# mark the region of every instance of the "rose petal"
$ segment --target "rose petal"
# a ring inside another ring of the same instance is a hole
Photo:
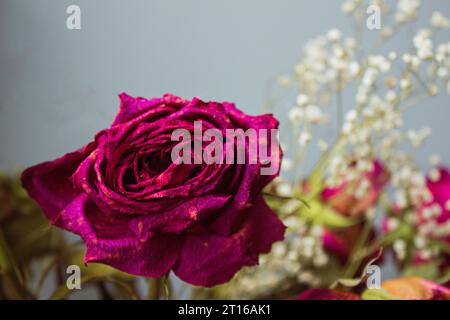
[[[258,254],[269,252],[273,242],[282,240],[285,228],[281,222],[260,196],[254,207],[250,208],[246,213],[246,219],[239,230],[229,236],[209,234],[188,234],[184,244],[178,261],[174,268],[174,271],[178,277],[185,281],[195,285],[208,286],[208,287],[220,284],[228,281],[238,270],[244,266],[254,265],[258,263]]]
[[[433,282],[417,277],[405,277],[384,281],[381,287],[385,290],[390,294],[401,299],[416,300],[450,300],[450,290]]]
[[[301,293],[295,300],[361,300],[359,296],[353,293],[343,291],[327,289],[310,289]]]
[[[57,214],[78,195],[80,191],[75,189],[69,177],[74,173],[80,164],[95,148],[95,143],[91,143],[86,146],[74,152],[65,155],[53,161],[42,163],[27,169],[22,173],[22,184],[29,194],[41,207],[48,218],[52,221],[56,218]]]
[[[168,273],[176,261],[183,238],[175,235],[159,235],[143,240],[136,238],[134,234],[127,226],[126,217],[115,217],[101,212],[86,194],[80,194],[62,211],[55,223],[56,225],[80,235],[86,243],[87,251],[84,259],[84,263],[95,262],[104,263],[128,273],[141,276],[159,277]]]

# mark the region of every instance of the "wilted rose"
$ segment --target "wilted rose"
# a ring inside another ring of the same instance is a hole
[[[261,189],[274,178],[278,171],[271,175],[260,175],[261,164],[176,164],[171,161],[171,151],[176,143],[170,138],[173,131],[181,128],[191,132],[195,121],[202,121],[204,129],[217,129],[223,132],[227,129],[276,129],[279,123],[272,115],[250,116],[240,111],[231,103],[204,102],[196,98],[190,101],[168,94],[163,97],[149,100],[120,94],[120,110],[111,127],[98,133],[93,141],[80,149],[53,161],[43,163],[27,169],[22,176],[22,182],[31,197],[37,201],[53,224],[81,236],[86,243],[87,251],[83,261],[104,263],[131,274],[153,277],[162,276],[173,270],[180,279],[195,285],[210,286],[226,282],[243,266],[257,264],[259,254],[268,252],[273,242],[283,239],[284,225],[266,204],[261,194]],[[279,164],[281,155],[272,160]]]

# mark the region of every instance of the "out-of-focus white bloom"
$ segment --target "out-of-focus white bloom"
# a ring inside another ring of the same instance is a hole
[[[318,147],[321,152],[324,152],[328,150],[328,146],[329,147],[327,142],[322,139],[319,139],[318,143]]]
[[[393,37],[392,36],[394,32],[394,31],[391,27],[387,26],[382,28],[381,33],[382,37],[387,38]]]
[[[433,56],[433,44],[431,38],[431,33],[428,29],[423,29],[418,32],[418,33],[413,39],[413,43],[416,49],[417,55],[419,58],[424,60],[431,59]]]
[[[406,255],[406,243],[405,241],[401,239],[398,239],[394,241],[393,248],[396,255],[399,260],[401,260],[405,259]]]
[[[318,124],[324,121],[325,121],[324,115],[323,114],[320,108],[314,105],[309,105],[305,107],[305,117],[307,122],[314,124]]]
[[[432,130],[428,127],[424,127],[418,131],[410,130],[407,132],[407,136],[412,145],[417,148],[421,146],[424,142],[430,135]]]
[[[449,73],[449,69],[445,67],[439,67],[437,71],[437,73],[438,77],[446,79],[447,77],[448,79]]]
[[[307,145],[311,140],[311,134],[307,131],[305,131],[301,133],[298,140],[300,145],[301,146],[303,147]]]
[[[355,62],[357,61],[353,61],[348,64],[348,69],[350,77],[354,77],[358,75],[360,71],[360,68],[359,63]]]
[[[395,205],[402,209],[406,208],[408,204],[407,197],[405,190],[401,189],[400,189],[395,192]]]
[[[429,173],[428,175],[429,179],[433,182],[438,182],[441,178],[440,172],[437,168],[433,168]]]
[[[443,28],[441,29],[449,28],[450,26],[450,20],[444,16],[441,12],[435,11],[432,15],[430,19],[430,23],[433,27],[438,28]]]
[[[291,83],[291,78],[289,76],[285,75],[280,75],[282,76],[278,76],[277,79],[276,79],[279,85],[285,87],[290,85]]]
[[[387,228],[389,231],[390,232],[397,230],[400,224],[398,219],[394,218],[388,218],[387,223]]]
[[[438,166],[441,162],[441,159],[439,155],[435,154],[434,154],[429,157],[429,163],[434,167]]]
[[[356,0],[347,0],[342,3],[341,8],[342,12],[346,14],[349,14],[354,12],[357,6],[360,1]]]
[[[400,88],[405,89],[410,88],[411,86],[411,81],[409,79],[405,78],[403,78],[402,80],[401,78],[400,84]]]
[[[417,18],[417,13],[419,8],[421,4],[420,0],[399,0],[397,4],[397,10],[395,16],[395,20],[399,23],[405,23],[413,21]]]
[[[286,197],[288,197],[292,196],[293,191],[292,187],[289,183],[285,182],[283,182],[276,186],[276,190],[278,195]]]
[[[290,121],[294,124],[298,124],[302,122],[304,118],[304,111],[300,108],[298,107],[294,107],[290,109],[288,115]]]
[[[346,118],[346,121],[353,122],[356,120],[358,115],[356,110],[355,109],[351,109],[353,110],[348,111],[345,118]]]
[[[339,41],[341,39],[342,35],[341,31],[337,29],[332,29],[327,32],[327,37],[329,41],[334,42]]]
[[[368,57],[368,65],[379,70],[383,72],[386,72],[390,70],[391,65],[389,61],[384,56],[380,55],[372,55]]]
[[[293,166],[293,162],[290,158],[284,157],[282,160],[281,169],[282,171],[287,172],[291,171]]]
[[[391,61],[396,60],[397,58],[397,53],[394,51],[390,51],[392,52],[389,52],[388,56]]]
[[[421,236],[416,236],[414,239],[414,243],[416,247],[416,248],[421,249],[425,248],[425,247],[427,244],[427,239]]]
[[[303,94],[299,94],[296,99],[296,102],[298,106],[305,106],[309,101],[309,99],[307,95]]]

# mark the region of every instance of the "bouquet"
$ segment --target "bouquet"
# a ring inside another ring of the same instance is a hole
[[[93,287],[102,299],[153,299],[191,297],[197,299],[419,299],[423,300],[450,299],[450,169],[436,154],[430,155],[429,167],[425,168],[415,158],[431,133],[430,127],[408,128],[406,115],[438,96],[450,94],[450,41],[436,42],[450,26],[450,20],[439,12],[433,12],[427,28],[415,29],[420,7],[420,0],[399,0],[394,7],[383,1],[345,0],[341,9],[356,26],[354,36],[347,36],[335,28],[307,43],[290,74],[279,76],[261,115],[249,116],[232,103],[187,99],[171,94],[151,99],[121,94],[119,112],[110,127],[101,131],[83,147],[59,158],[28,168],[17,177],[2,175],[0,183],[0,297],[8,299],[65,299],[85,285]],[[407,49],[390,48],[405,31],[413,35]],[[365,44],[364,28],[375,25],[379,32],[368,31],[370,45]],[[376,26],[376,14],[383,15],[383,26]]]

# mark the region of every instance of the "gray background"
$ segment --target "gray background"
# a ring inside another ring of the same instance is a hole
[[[89,142],[97,131],[109,125],[117,112],[118,104],[117,94],[124,91],[137,96],[154,97],[169,92],[188,98],[198,96],[204,99],[233,101],[242,109],[251,114],[259,113],[267,95],[267,85],[274,76],[290,71],[306,41],[336,26],[351,36],[351,23],[339,10],[341,1],[321,0],[308,1],[290,0],[267,1],[257,0],[229,0],[225,1],[197,0],[182,1],[168,0],[151,1],[137,0],[122,1],[116,0],[0,0],[0,169],[13,170],[58,157]],[[408,126],[417,127],[427,124],[433,129],[433,136],[419,155],[419,161],[425,168],[429,154],[436,152],[445,160],[450,161],[449,139],[450,135],[450,97],[444,96],[412,110],[406,119]],[[69,31],[66,27],[66,7],[71,4],[80,5],[82,13],[82,31]],[[421,12],[427,19],[433,10],[438,9],[450,17],[450,1],[438,0],[425,0]],[[408,45],[404,34],[394,40],[394,48]],[[370,45],[374,35],[370,33],[366,44]],[[450,39],[447,30],[440,37]],[[335,132],[331,123],[330,132]]]
[[[306,41],[335,27],[351,33],[351,21],[340,13],[340,1],[322,0],[309,1],[289,0],[270,1],[254,0],[239,1],[179,0],[150,1],[138,0],[123,1],[115,0],[0,0],[0,169],[14,169],[57,157],[87,143],[97,131],[111,124],[118,107],[117,93],[125,91],[133,95],[151,97],[170,92],[188,98],[196,96],[206,99],[235,101],[242,110],[255,114],[259,112],[267,94],[267,83],[276,75],[290,71]],[[450,110],[449,100],[446,96],[415,110],[407,117],[408,125],[415,127],[427,124],[434,129],[434,136],[429,142],[420,158],[424,165],[429,153],[438,151],[444,159],[450,160],[450,151],[448,147]],[[82,31],[69,31],[66,27],[66,7],[71,4],[80,5],[82,13]],[[435,8],[450,16],[450,0],[425,0],[423,6],[422,15],[428,17]],[[406,37],[401,35],[393,42],[401,44]]]

